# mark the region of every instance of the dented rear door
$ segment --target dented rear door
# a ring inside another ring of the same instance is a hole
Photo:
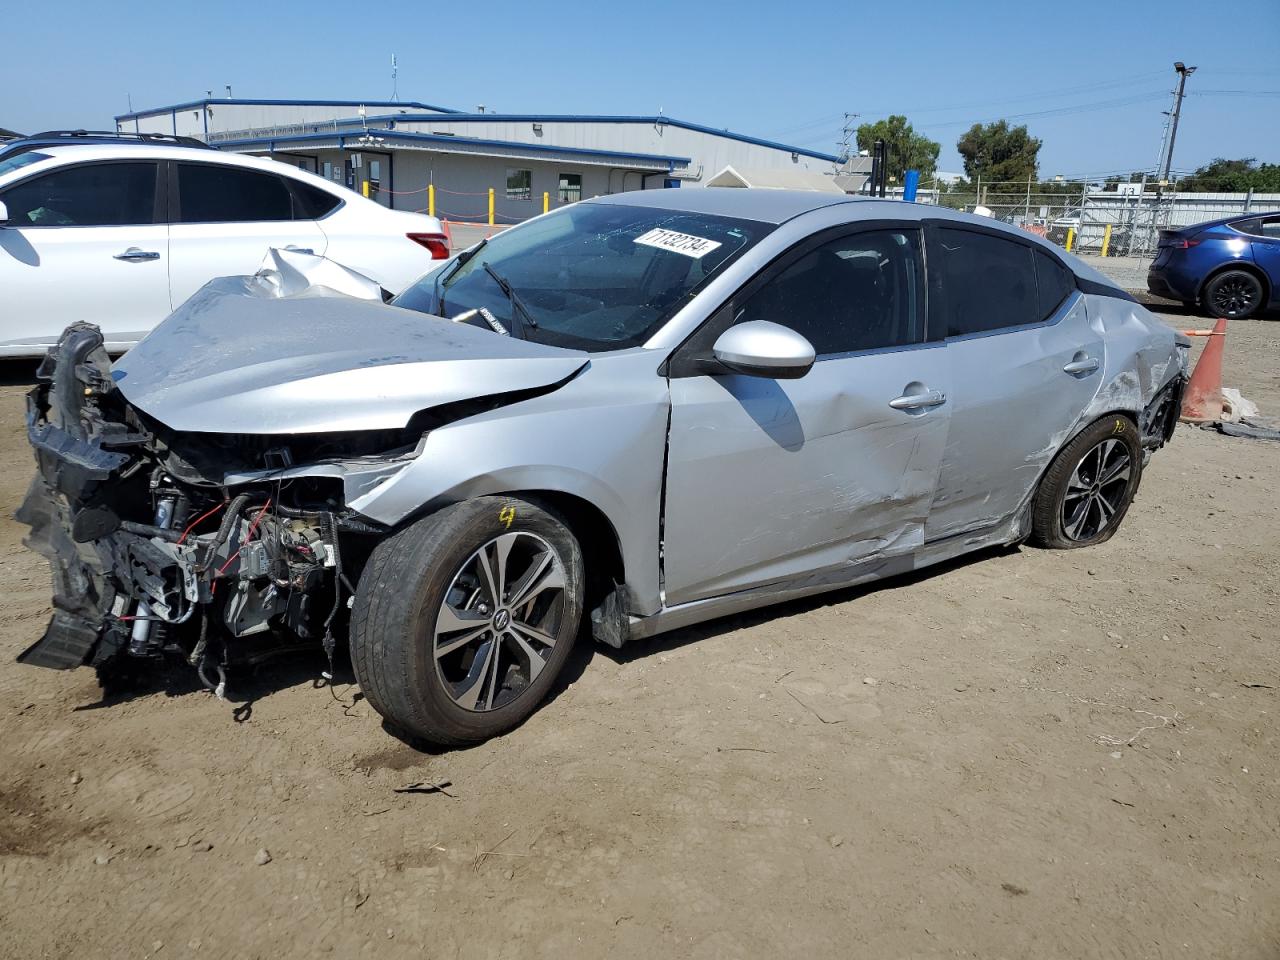
[[[1105,344],[1100,324],[1090,322],[1085,298],[1075,287],[1074,276],[1055,256],[1034,243],[1000,233],[967,227],[930,230],[931,323],[945,331],[952,389],[951,425],[927,532],[929,542],[979,531],[1003,522],[1026,505],[1045,467],[1071,434],[1098,391],[1105,366]]]

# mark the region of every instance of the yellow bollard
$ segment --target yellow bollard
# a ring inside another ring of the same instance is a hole
[[[543,199],[543,214],[547,213],[549,210],[549,192],[544,192]]]
[[[361,189],[362,195],[366,198],[370,197],[369,180],[363,180]]]
[[[435,216],[435,195],[434,184],[429,184],[428,189],[428,212],[430,216]]]
[[[1108,223],[1105,227],[1104,236],[1101,249],[1101,256],[1105,258],[1108,254],[1109,244],[1112,232],[1112,225]]]
[[[494,188],[489,188],[488,193],[488,225],[491,227],[495,225],[495,193]]]
[[[1072,249],[1075,237],[1075,232],[1074,228],[1069,228],[1066,235],[1065,248],[1069,253]]]

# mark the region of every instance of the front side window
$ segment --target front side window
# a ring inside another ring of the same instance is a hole
[[[294,218],[292,198],[284,180],[276,175],[231,166],[179,163],[177,167],[179,212],[176,222],[187,223],[286,221]]]
[[[397,306],[452,318],[483,309],[509,329],[527,326],[493,274],[502,277],[537,325],[524,331],[531,340],[592,351],[617,349],[641,344],[718,272],[774,229],[773,225],[726,217],[621,204],[587,202],[565,207],[498,235],[410,287],[393,301]]]
[[[506,199],[511,200],[530,200],[532,196],[532,171],[527,169],[508,169],[506,179]]]
[[[157,164],[153,162],[92,164],[63,168],[15,185],[0,195],[8,209],[10,224],[14,226],[107,226],[148,224],[154,222]]]
[[[734,322],[769,321],[786,326],[808,339],[819,357],[918,343],[923,339],[922,257],[918,230],[873,230],[833,240],[804,255],[749,296],[739,308],[736,304]]]
[[[558,197],[560,203],[571,203],[580,201],[582,197],[582,174],[562,173],[559,176]]]
[[[1031,248],[1027,245],[978,232],[953,228],[939,228],[939,257],[930,259],[930,273],[936,275],[944,293],[943,302],[946,335],[950,338],[1039,322],[1041,315]]]

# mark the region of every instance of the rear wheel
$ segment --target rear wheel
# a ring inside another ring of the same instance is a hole
[[[1213,277],[1205,287],[1203,297],[1205,307],[1213,316],[1234,319],[1244,319],[1255,313],[1263,303],[1264,291],[1262,282],[1253,274],[1244,270],[1228,270]]]
[[[1100,420],[1086,428],[1062,450],[1046,472],[1033,504],[1033,540],[1041,546],[1066,549],[1098,544],[1110,538],[1118,528],[1137,491],[1141,476],[1142,452],[1134,423],[1128,417],[1117,415]]]
[[[351,649],[356,676],[371,705],[390,722],[414,737],[445,745],[476,743],[507,731],[527,718],[544,698],[568,656],[578,630],[582,606],[583,560],[577,540],[557,517],[537,505],[516,498],[484,497],[452,506],[419,521],[384,541],[374,550],[360,582],[352,612]]]

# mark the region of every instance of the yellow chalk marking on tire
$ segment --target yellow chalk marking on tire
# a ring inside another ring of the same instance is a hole
[[[516,518],[516,509],[508,506],[501,509],[499,513],[499,521],[504,524],[508,530]]]

